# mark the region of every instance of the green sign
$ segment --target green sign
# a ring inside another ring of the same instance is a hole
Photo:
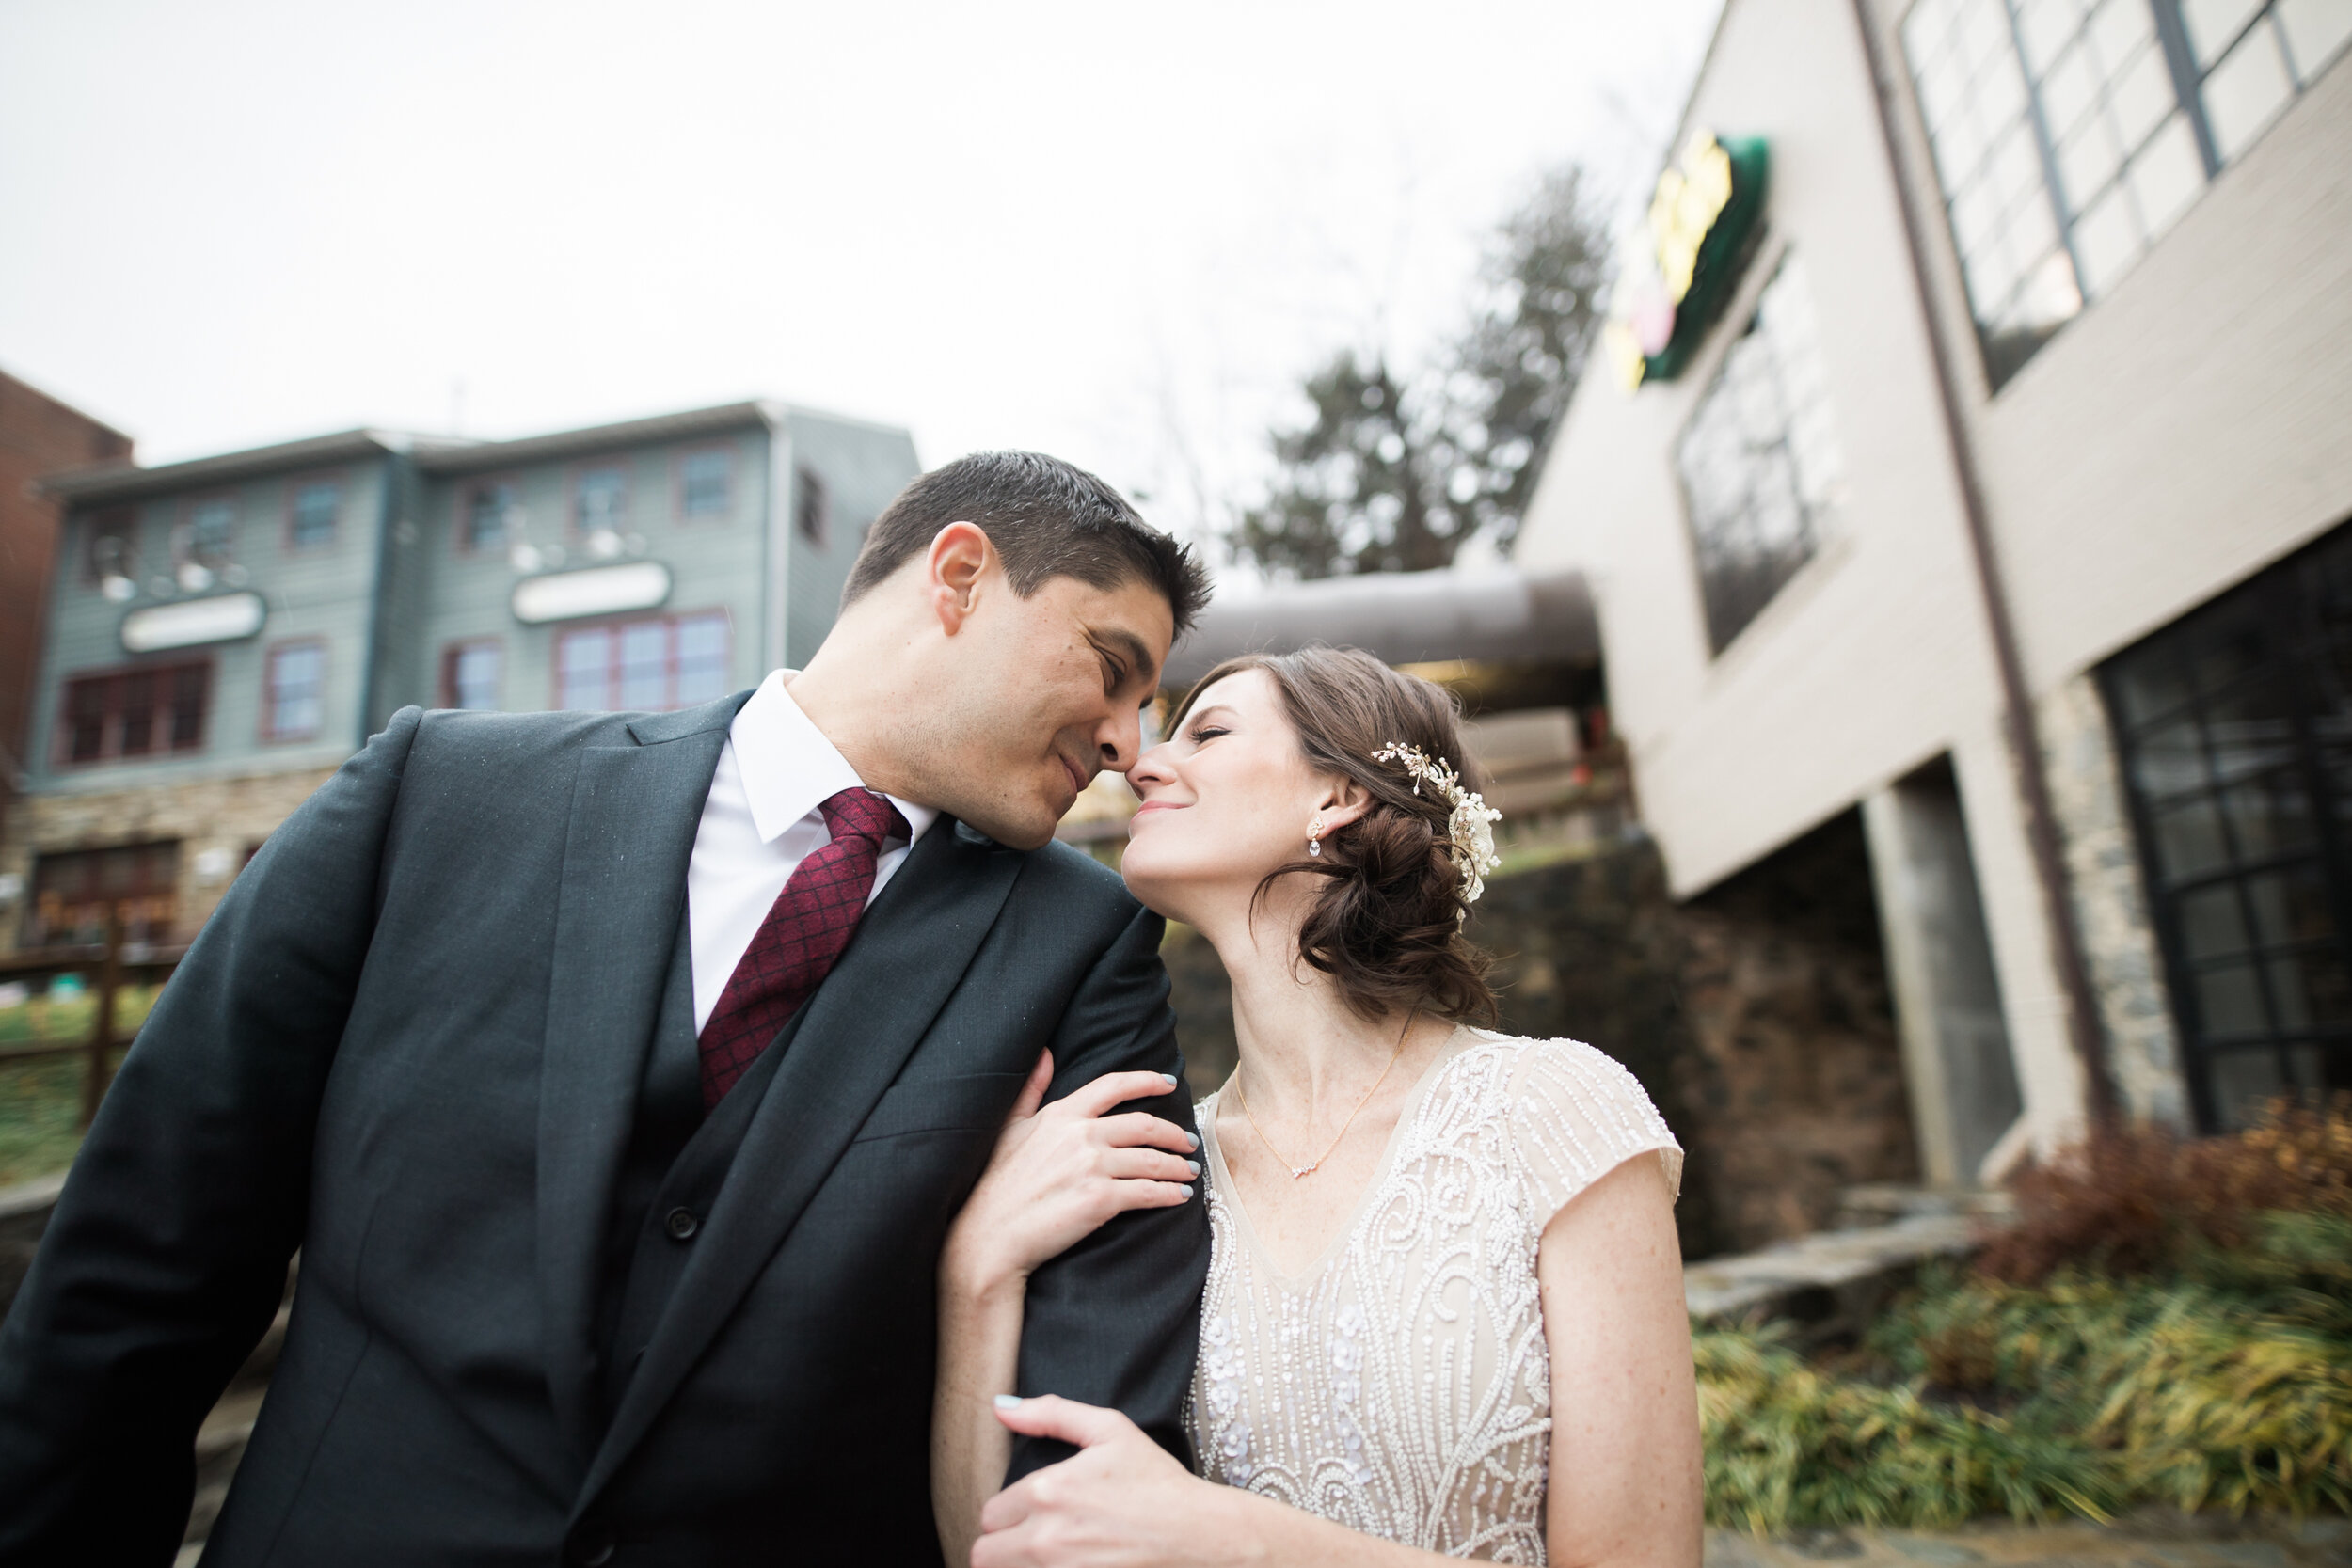
[[[1671,380],[1681,372],[1733,293],[1763,207],[1769,169],[1768,145],[1760,138],[1724,138],[1700,131],[1659,180],[1643,235],[1646,245],[1629,258],[1618,282],[1603,338],[1629,391],[1647,380]]]

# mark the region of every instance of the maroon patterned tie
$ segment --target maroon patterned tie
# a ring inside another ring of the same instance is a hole
[[[850,788],[826,799],[819,806],[832,838],[799,863],[755,933],[699,1036],[703,1092],[707,1109],[718,1103],[825,977],[855,928],[874,882],[881,846],[885,837],[912,838],[908,822],[885,798],[862,788]]]

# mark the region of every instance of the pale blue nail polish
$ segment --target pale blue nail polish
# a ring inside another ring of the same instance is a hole
[[[1185,1185],[1181,1190],[1184,1198],[1188,1200],[1194,1194],[1194,1188],[1189,1185]]]
[[[1200,1174],[1200,1165],[1197,1161],[1187,1160],[1188,1174],[1196,1178]]]
[[[1192,1148],[1197,1150],[1201,1147],[1201,1141],[1199,1133],[1188,1133]]]
[[[1179,1082],[1176,1075],[1163,1072],[1159,1075],[1173,1088]]]
[[[1024,1400],[1018,1396],[1008,1394],[994,1395],[993,1403],[1000,1410],[1017,1409],[1024,1403]]]

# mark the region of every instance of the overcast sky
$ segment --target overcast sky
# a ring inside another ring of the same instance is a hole
[[[505,436],[763,395],[909,426],[927,466],[977,447],[1032,446],[1072,458],[1144,495],[1156,521],[1184,529],[1263,475],[1264,433],[1300,372],[1343,343],[1382,348],[1407,364],[1462,318],[1480,236],[1547,166],[1580,158],[1620,187],[1648,181],[1711,25],[1717,0],[1064,6],[512,3],[0,0],[0,366],[130,432],[150,464],[364,424]]]

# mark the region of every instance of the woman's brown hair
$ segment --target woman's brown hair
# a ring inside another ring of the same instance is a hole
[[[1316,645],[1287,655],[1248,655],[1222,661],[1194,685],[1170,716],[1169,733],[1175,733],[1204,689],[1231,674],[1256,669],[1272,680],[1311,768],[1354,781],[1373,801],[1362,817],[1323,837],[1320,856],[1301,856],[1267,875],[1259,896],[1282,876],[1303,872],[1327,881],[1309,911],[1299,936],[1300,959],[1332,977],[1349,1008],[1368,1019],[1416,1006],[1450,1019],[1494,1019],[1495,998],[1485,977],[1491,959],[1463,936],[1463,857],[1449,836],[1450,803],[1434,789],[1414,790],[1414,779],[1396,764],[1374,761],[1373,753],[1397,742],[1449,760],[1474,788],[1457,702],[1450,691],[1427,680],[1402,673],[1359,650]]]

